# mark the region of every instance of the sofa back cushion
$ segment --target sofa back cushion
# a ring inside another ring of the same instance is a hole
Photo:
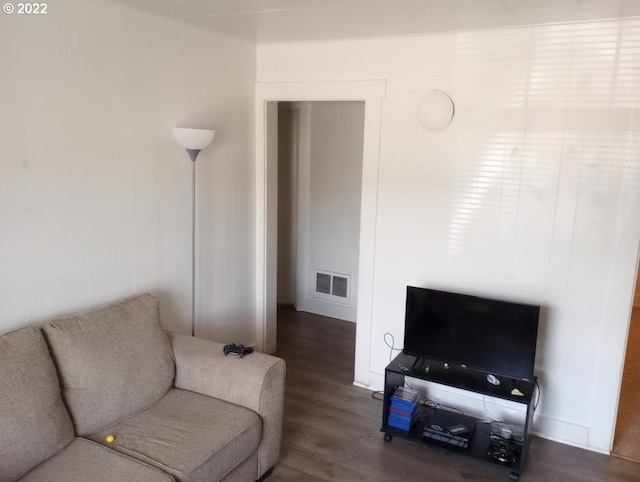
[[[118,301],[107,306],[49,322],[43,326],[43,331],[59,373],[63,396],[72,418],[77,435],[84,436],[115,423],[152,404],[163,396],[172,385],[175,372],[173,353],[169,339],[159,323],[159,304],[157,299],[148,294]]]
[[[62,400],[57,374],[47,346],[40,330],[35,328],[24,328],[0,336],[0,481],[14,481],[42,462],[48,459],[73,440],[74,434],[71,420]]]

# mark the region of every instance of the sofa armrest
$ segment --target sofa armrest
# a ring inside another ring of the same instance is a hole
[[[173,348],[176,366],[174,386],[220,399],[251,409],[261,417],[263,425],[262,438],[258,447],[258,468],[260,477],[275,464],[279,457],[282,429],[282,421],[284,401],[285,362],[280,358],[255,352],[242,358],[232,355],[224,356],[222,344],[192,337],[168,332]]]

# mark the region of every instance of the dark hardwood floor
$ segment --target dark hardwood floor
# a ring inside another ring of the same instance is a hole
[[[355,324],[311,314],[296,312],[291,308],[280,308],[278,315],[278,355],[287,361],[287,373],[282,450],[279,462],[268,482],[291,481],[371,481],[375,482],[434,481],[448,482],[509,480],[509,471],[455,454],[445,455],[427,447],[397,438],[386,444],[380,431],[382,402],[373,399],[370,391],[352,386],[355,343]],[[580,449],[534,437],[531,444],[527,466],[520,479],[524,482],[615,481],[639,482],[640,478],[640,464]]]

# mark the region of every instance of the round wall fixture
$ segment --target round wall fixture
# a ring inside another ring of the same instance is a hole
[[[434,90],[424,96],[419,105],[417,114],[420,124],[425,128],[432,131],[438,131],[442,130],[448,126],[453,118],[455,110],[453,101],[449,95],[442,91]]]

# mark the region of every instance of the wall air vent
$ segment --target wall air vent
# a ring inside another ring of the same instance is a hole
[[[336,302],[342,304],[349,304],[350,300],[350,283],[351,277],[348,275],[335,273],[326,271],[316,270],[315,289],[314,298],[321,300]]]
[[[332,288],[331,295],[336,296],[343,298],[347,298],[348,294],[348,278],[341,276],[335,276],[335,274],[332,278]]]
[[[317,272],[316,275],[316,292],[328,295],[331,294],[331,282],[332,276],[329,274]]]

